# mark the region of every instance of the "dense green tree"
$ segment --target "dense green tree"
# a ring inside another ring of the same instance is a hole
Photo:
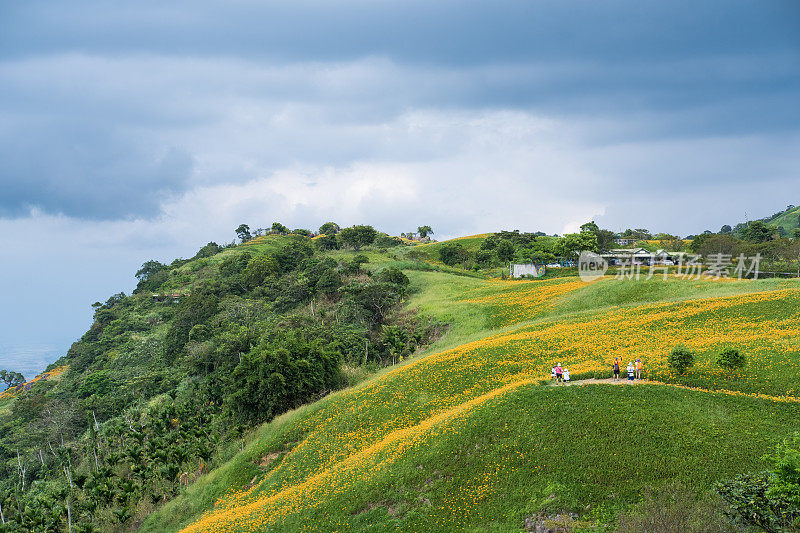
[[[351,227],[342,229],[339,235],[343,243],[357,250],[358,250],[373,243],[378,232],[371,226],[365,225],[356,225]]]
[[[741,237],[746,240],[757,243],[762,243],[772,239],[772,236],[778,232],[775,227],[767,225],[767,224],[760,220],[755,220],[746,225],[740,232]]]
[[[0,383],[4,389],[17,386],[25,382],[24,376],[20,373],[13,371],[9,371],[4,369],[0,371]]]
[[[417,228],[417,232],[420,237],[420,238],[424,239],[425,238],[429,235],[434,233],[430,225],[425,225]]]
[[[496,256],[501,262],[506,263],[510,262],[513,258],[515,253],[515,248],[513,243],[509,240],[500,240],[495,249]]]
[[[219,253],[222,249],[216,242],[210,242],[202,247],[192,259],[198,259],[207,257],[211,257]]]
[[[316,247],[320,250],[333,250],[339,248],[339,242],[335,234],[323,234],[315,239],[314,238],[314,243]]]
[[[409,278],[399,269],[396,267],[390,267],[381,271],[378,275],[378,279],[381,281],[398,285],[402,287],[407,287],[410,282]]]
[[[713,234],[711,235],[704,235],[699,241],[697,245],[693,246],[693,250],[702,256],[707,257],[712,254],[728,254],[734,256],[738,254],[741,249],[740,242],[729,234]]]
[[[252,235],[251,235],[249,226],[246,224],[242,224],[236,228],[236,232],[237,236],[240,240],[243,243],[247,242],[252,239]]]
[[[336,292],[342,284],[342,277],[335,269],[329,269],[322,273],[315,284],[316,290],[324,294],[332,294]]]
[[[746,363],[746,358],[740,351],[734,348],[729,347],[722,350],[719,354],[716,361],[718,365],[729,370],[744,367]]]
[[[613,244],[613,240],[615,235],[612,231],[604,229],[600,229],[594,221],[580,225],[581,232],[592,232],[597,238],[597,246],[598,250],[607,250],[611,248]]]
[[[333,222],[325,222],[319,229],[319,234],[330,235],[335,235],[339,233],[341,228],[340,229],[339,225]]]
[[[271,227],[271,233],[275,234],[284,235],[288,234],[290,232],[289,231],[288,227],[287,227],[282,224],[278,222],[273,222],[272,226]]]
[[[256,257],[249,261],[243,272],[243,280],[250,290],[262,284],[268,277],[277,275],[280,270],[280,266],[275,258],[270,255],[265,254]]]
[[[567,258],[577,258],[578,254],[583,251],[599,252],[597,237],[594,233],[585,231],[577,234],[567,234],[558,241],[557,248],[557,252]]]
[[[694,353],[684,346],[676,346],[671,351],[668,357],[668,363],[670,367],[674,369],[680,374],[684,374],[688,368],[694,365],[695,359]]]
[[[459,242],[448,242],[441,245],[438,250],[440,260],[446,265],[451,266],[465,263],[469,257],[469,253]]]
[[[146,261],[136,273],[135,276],[140,282],[149,280],[153,276],[163,269],[167,268],[167,266],[155,260]]]

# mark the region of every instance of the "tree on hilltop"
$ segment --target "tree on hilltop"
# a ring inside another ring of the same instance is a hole
[[[287,227],[282,224],[278,222],[273,222],[272,226],[271,227],[271,232],[274,234],[285,235],[289,233],[289,231],[288,227]]]
[[[0,370],[0,381],[5,385],[0,390],[4,390],[13,387],[15,387],[25,382],[24,376],[20,373],[3,369],[4,370]]]
[[[516,251],[513,243],[509,240],[501,240],[497,245],[495,249],[496,254],[498,259],[503,262],[506,263],[510,262],[513,258]]]
[[[755,220],[746,225],[741,231],[740,235],[745,240],[757,243],[762,243],[771,240],[774,233],[776,233],[776,228],[768,225],[764,222],[760,220]]]
[[[347,245],[357,250],[364,246],[367,246],[373,243],[377,235],[377,231],[372,226],[364,225],[355,225],[351,227],[342,229],[340,233],[341,240]]]
[[[252,239],[252,235],[251,235],[249,226],[246,224],[241,224],[235,231],[239,239],[244,243]]]
[[[326,235],[334,235],[339,233],[341,229],[339,225],[333,222],[325,222],[319,229],[319,233]]]
[[[430,225],[426,225],[424,226],[420,226],[417,228],[417,232],[422,239],[426,238],[429,234],[433,234],[434,233]]]
[[[152,278],[158,272],[167,266],[155,260],[150,260],[146,261],[136,273],[135,276],[140,282],[145,282]]]

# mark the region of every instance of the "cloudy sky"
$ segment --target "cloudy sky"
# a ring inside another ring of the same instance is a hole
[[[328,219],[342,224],[369,223],[394,234],[429,223],[440,238],[503,229],[564,233],[591,219],[613,230],[639,226],[683,235],[766,215],[800,201],[800,4],[796,0],[738,1],[391,0],[171,2],[27,1],[0,4],[0,294],[0,365],[31,374],[56,357],[89,326],[92,302],[133,287],[135,270],[144,260],[190,256],[207,241],[230,242],[239,223],[267,228],[275,219],[291,227],[315,228]]]

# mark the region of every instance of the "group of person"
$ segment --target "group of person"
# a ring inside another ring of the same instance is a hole
[[[556,364],[551,370],[551,378],[556,379],[557,383],[568,382],[570,381],[570,377],[569,372],[566,368],[561,367],[560,363],[556,363]]]
[[[628,363],[626,371],[628,380],[631,381],[642,379],[643,365],[641,358],[635,360]],[[551,379],[555,379],[557,383],[569,382],[570,378],[569,371],[562,367],[560,363],[556,363],[551,370]],[[621,373],[621,364],[619,358],[615,357],[612,367],[613,371],[613,380],[619,380]]]
[[[634,361],[629,362],[626,369],[628,380],[632,381],[635,379],[642,379],[643,364],[640,358],[638,358]],[[621,364],[618,357],[616,357],[612,366],[613,370],[613,380],[620,380]]]

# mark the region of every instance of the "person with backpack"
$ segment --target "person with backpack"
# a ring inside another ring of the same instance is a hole
[[[615,357],[615,359],[613,365],[613,379],[615,380],[619,380],[620,376],[620,366],[618,357]]]
[[[641,381],[642,377],[643,364],[640,358],[636,358],[636,379]]]

